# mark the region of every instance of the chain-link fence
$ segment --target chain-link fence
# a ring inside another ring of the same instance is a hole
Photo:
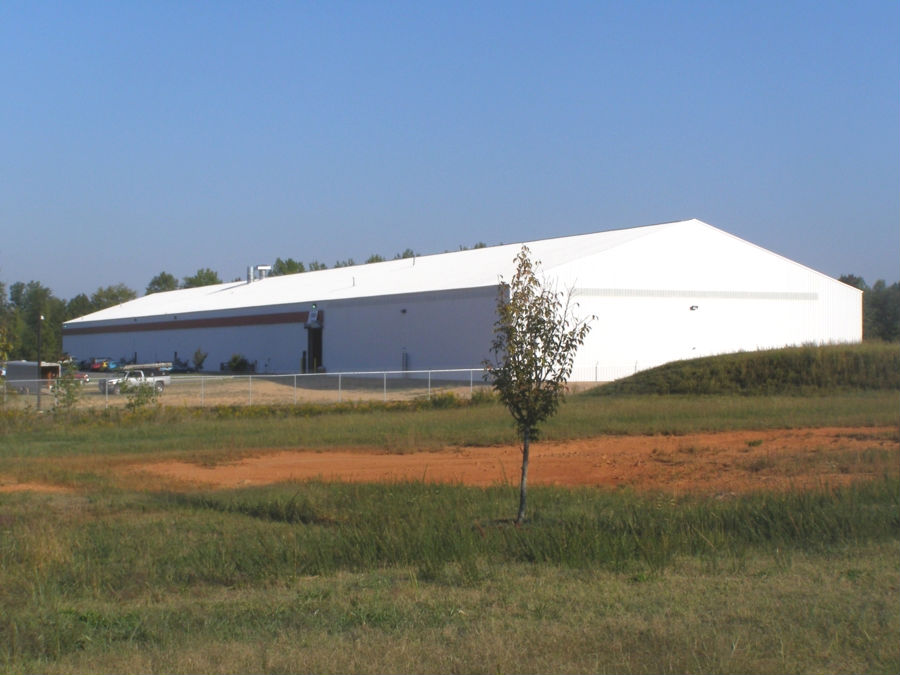
[[[448,370],[359,372],[273,375],[233,375],[177,374],[153,379],[149,386],[158,386],[160,404],[176,406],[258,405],[286,405],[306,403],[326,403],[411,400],[449,393],[461,398],[468,398],[479,391],[488,391],[489,385],[484,381],[482,369],[453,369]],[[77,380],[76,408],[123,406],[128,400],[128,387],[113,384],[122,373],[104,373]],[[6,380],[1,399],[4,405],[26,406],[47,410],[56,406],[58,389],[55,380],[17,380]]]
[[[356,372],[276,375],[272,374],[233,375],[221,374],[174,374],[153,381],[162,383],[158,399],[162,405],[196,406],[239,405],[286,405],[306,403],[324,404],[345,402],[410,400],[448,393],[467,399],[477,392],[491,389],[483,377],[483,368],[439,370]],[[127,388],[112,386],[114,380],[123,377],[123,372],[78,374],[74,408],[122,406],[128,401]],[[2,404],[50,410],[58,403],[54,380],[8,379],[0,384]],[[598,364],[575,367],[570,378],[570,389],[576,391],[632,374],[638,370],[638,364]]]

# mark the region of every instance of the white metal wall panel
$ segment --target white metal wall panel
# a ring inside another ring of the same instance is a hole
[[[409,370],[477,367],[488,355],[495,313],[496,288],[482,288],[387,297],[354,301],[344,301],[324,304],[325,320],[323,335],[324,363],[329,370],[361,371],[374,370],[401,370],[404,365],[403,354],[407,353],[406,365]]]
[[[860,291],[699,221],[682,222],[530,243],[534,256],[544,262],[544,276],[561,290],[574,288],[580,316],[596,315],[592,330],[577,357],[575,379],[609,380],[674,359],[808,343],[861,341],[862,307]],[[478,367],[488,355],[495,316],[496,284],[501,275],[509,280],[519,244],[298,275],[149,296],[67,323],[73,330],[195,317],[238,317],[268,312],[305,312],[316,302],[323,313],[323,362],[328,371],[461,368]],[[137,353],[139,361],[171,360],[175,353],[188,360],[198,348],[209,353],[205,367],[212,370],[238,352],[257,364],[258,372],[297,372],[308,338],[302,322],[263,325],[100,333],[64,335],[64,349],[79,359],[91,356],[130,357]]]
[[[554,269],[564,287],[575,287],[581,313],[598,317],[576,361],[576,371],[582,375],[607,371],[613,371],[620,376],[673,360],[722,353],[814,343],[849,342],[861,340],[861,299],[858,291],[807,268],[698,222],[694,227],[675,228],[620,246],[613,255],[592,256]]]

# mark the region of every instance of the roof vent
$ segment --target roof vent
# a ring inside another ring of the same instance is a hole
[[[247,284],[251,283],[254,281],[263,279],[267,277],[272,268],[272,265],[257,265],[253,266],[248,266],[247,271]]]

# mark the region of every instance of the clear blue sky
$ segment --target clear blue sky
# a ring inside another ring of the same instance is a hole
[[[180,278],[208,266],[225,281],[246,275],[246,266],[291,257],[306,262],[393,255],[409,247],[424,255],[482,242],[494,244],[697,218],[835,277],[846,272],[894,282],[900,274],[900,5],[890,1],[730,2],[276,2],[182,1],[58,2],[3,0],[0,14],[0,282],[40,280],[63,299],[122,282],[141,294],[152,277],[164,270]]]

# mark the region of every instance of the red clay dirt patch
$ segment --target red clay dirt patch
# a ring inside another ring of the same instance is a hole
[[[530,485],[629,487],[636,490],[661,490],[669,492],[737,493],[761,489],[776,490],[823,485],[835,486],[900,472],[900,435],[895,427],[874,428],[819,428],[709,433],[668,436],[608,436],[568,442],[540,442],[532,444],[529,477]],[[263,450],[234,463],[211,466],[182,462],[163,462],[130,466],[130,470],[150,473],[192,487],[228,488],[315,479],[354,482],[385,482],[418,480],[481,486],[518,483],[522,453],[517,445],[479,448],[449,448],[441,451],[398,454],[368,449],[269,451]]]
[[[0,476],[0,493],[26,492],[59,493],[71,492],[70,488],[48,484],[31,482],[19,483],[5,483]]]

